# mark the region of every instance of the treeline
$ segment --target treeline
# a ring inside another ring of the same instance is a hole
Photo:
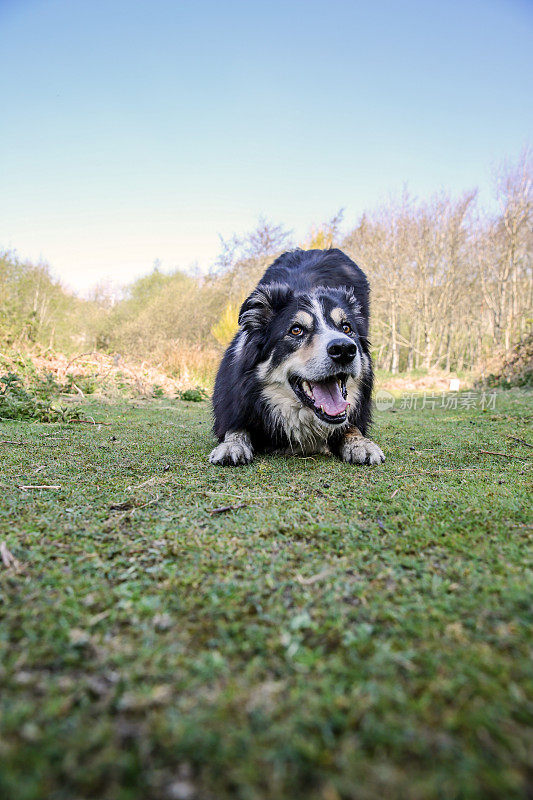
[[[69,294],[52,277],[46,265],[25,264],[6,252],[0,259],[0,345],[13,348],[35,345],[67,352],[98,349],[160,363],[178,375],[184,371],[204,377],[213,371],[221,352],[236,329],[238,308],[270,262],[288,247],[341,247],[367,272],[372,288],[372,342],[377,366],[395,373],[409,369],[482,370],[496,353],[505,354],[530,331],[533,302],[532,253],[532,165],[526,154],[516,164],[501,169],[496,182],[496,212],[489,213],[480,208],[475,190],[455,199],[444,192],[427,201],[418,201],[406,194],[399,200],[364,216],[347,232],[340,214],[313,230],[305,242],[295,242],[286,229],[263,221],[248,235],[222,242],[220,255],[207,276],[189,276],[179,270],[167,275],[158,269],[127,287],[118,302],[100,288],[86,301]]]
[[[533,299],[532,264],[532,176],[530,163],[524,158],[517,166],[503,170],[498,179],[496,196],[499,212],[493,215],[481,214],[474,191],[455,200],[443,193],[428,202],[414,202],[407,195],[397,204],[361,220],[359,224],[343,241],[344,248],[365,267],[373,288],[374,336],[377,364],[393,372],[420,367],[460,370],[479,368],[497,352],[505,353],[526,334],[531,318]]]
[[[45,349],[57,349],[69,352],[84,344],[104,322],[105,312],[104,304],[83,300],[65,291],[60,282],[52,277],[49,267],[45,264],[36,265],[20,260],[14,253],[0,251],[0,347],[6,349],[23,349],[37,345]]]

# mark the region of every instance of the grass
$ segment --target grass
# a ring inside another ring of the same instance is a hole
[[[380,797],[408,800],[526,797],[532,776],[531,559],[530,470],[533,450],[507,436],[530,440],[531,394],[513,390],[498,393],[495,408],[398,410],[378,413],[373,435],[389,457],[384,467],[354,468],[326,458],[261,457],[249,467],[235,470],[210,467],[206,459],[212,445],[208,404],[161,400],[116,404],[83,402],[83,415],[110,425],[3,422],[0,427],[0,538],[20,564],[0,570],[0,795],[7,800],[194,800],[363,800]]]

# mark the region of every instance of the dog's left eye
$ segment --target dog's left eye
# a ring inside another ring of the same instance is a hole
[[[341,327],[342,327],[343,332],[346,334],[348,334],[352,332],[352,329],[351,325],[347,322],[343,322]]]
[[[292,336],[298,337],[302,335],[303,333],[303,329],[300,325],[295,325],[291,327],[290,331],[289,331]]]

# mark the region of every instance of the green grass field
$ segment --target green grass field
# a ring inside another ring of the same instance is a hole
[[[248,467],[233,470],[209,466],[207,457],[212,445],[208,404],[158,400],[115,405],[94,402],[83,406],[83,413],[110,425],[0,423],[0,538],[21,566],[0,567],[0,796],[6,800],[228,800],[362,800],[380,798],[408,800],[528,797],[533,749],[531,513],[528,507],[533,450],[510,436],[531,442],[532,395],[513,390],[497,394],[495,408],[397,410],[377,413],[373,434],[389,459],[382,467],[351,467],[327,458],[261,457]]]

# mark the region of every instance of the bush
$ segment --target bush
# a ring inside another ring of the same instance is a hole
[[[495,373],[488,376],[485,382],[489,387],[500,387],[505,388],[533,386],[533,331],[531,331],[515,346],[511,354],[503,363],[499,369]]]
[[[186,390],[178,393],[178,398],[185,401],[200,402],[206,400],[208,396],[208,394],[206,390],[199,386],[198,386],[193,389]]]
[[[30,390],[26,389],[18,375],[11,372],[0,377],[0,420],[30,420],[47,423],[54,422],[68,422],[76,419],[80,419],[81,415],[79,409],[75,408],[53,407],[50,396],[43,395],[43,386]],[[45,381],[40,381],[48,391],[56,381]],[[41,395],[36,394],[40,389]]]

